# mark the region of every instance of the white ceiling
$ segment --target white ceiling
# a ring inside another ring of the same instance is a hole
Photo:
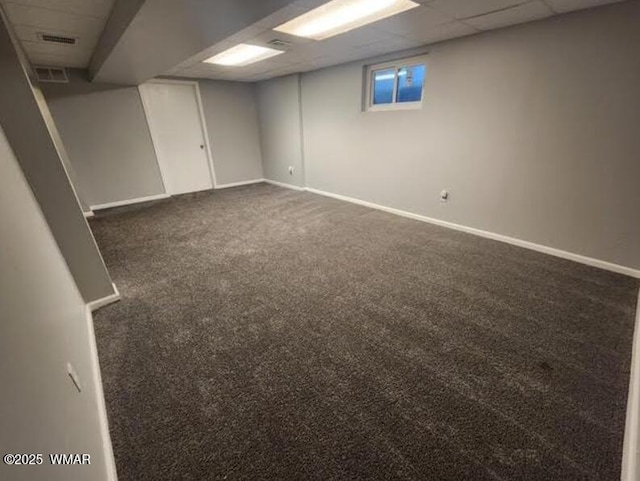
[[[413,48],[445,40],[474,34],[483,31],[536,20],[561,13],[613,3],[621,0],[415,0],[423,5],[415,9],[332,38],[317,42],[274,32],[273,28],[328,1],[326,0],[299,0],[203,51],[166,72],[165,75],[247,81],[257,81],[297,72],[302,72]],[[0,0],[31,62],[36,65],[45,65],[86,68],[116,0]],[[290,42],[285,54],[244,67],[223,67],[201,63],[207,58],[241,42],[264,45],[275,38]],[[77,45],[63,45],[44,43],[38,39],[37,33],[45,33],[78,37]]]
[[[69,67],[86,68],[98,42],[115,0],[0,0],[14,29],[24,48],[30,61],[35,65],[45,65]],[[78,38],[76,45],[55,44],[43,42],[38,39],[38,33],[44,33]]]
[[[421,46],[445,40],[474,34],[479,32],[532,21],[571,11],[613,3],[621,0],[413,0],[423,5],[412,10],[341,35],[318,42],[285,35],[271,30],[275,27],[327,1],[323,0],[298,0],[284,9],[202,52],[168,71],[164,75],[246,81],[257,81],[293,73],[307,71]],[[243,67],[224,67],[202,63],[203,60],[241,42],[266,46],[273,38],[292,42],[286,53],[267,60]]]

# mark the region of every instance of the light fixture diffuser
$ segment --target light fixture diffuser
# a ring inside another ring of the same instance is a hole
[[[333,0],[275,28],[276,31],[296,36],[318,40],[322,40],[400,13],[419,6],[416,2],[409,0]]]
[[[212,57],[203,62],[217,65],[242,67],[286,52],[283,51],[260,46],[245,44],[239,44]]]

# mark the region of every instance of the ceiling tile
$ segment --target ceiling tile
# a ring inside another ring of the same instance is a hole
[[[100,18],[104,18],[108,17],[112,9],[115,0],[3,0],[3,4],[17,4],[25,6],[38,7],[45,9],[70,13],[78,15],[92,16]]]
[[[15,25],[13,28],[16,35],[21,41],[40,42],[37,34],[41,32],[48,33],[66,34],[73,37],[79,34],[75,32],[68,32],[57,29],[55,30],[25,25]],[[89,47],[94,48],[100,36],[101,31],[94,31],[90,32],[86,32],[82,34],[78,38],[77,46],[82,47]]]
[[[45,54],[35,53],[30,53],[28,56],[31,62],[35,65],[41,65],[74,68],[85,68],[90,58],[90,55],[82,54],[84,55],[56,55],[49,53]]]
[[[325,3],[329,0],[297,0],[295,3],[296,6],[302,7],[310,10],[316,8]]]
[[[414,48],[421,46],[424,43],[399,36],[390,41],[378,42],[356,50],[352,53],[353,60],[361,59],[383,55],[388,53],[397,52]],[[349,59],[344,59],[345,63]]]
[[[91,55],[93,48],[80,48],[77,46],[39,42],[35,42],[23,41],[22,44],[25,51],[29,54],[49,54],[62,56],[77,57],[83,58],[87,55]]]
[[[524,3],[528,0],[432,0],[428,5],[442,12],[452,16],[458,19],[463,19],[504,9],[520,4]]]
[[[478,30],[470,26],[460,22],[451,22],[451,23],[440,25],[426,29],[421,32],[419,36],[414,34],[414,38],[424,44],[431,44],[455,38],[462,37],[474,34],[478,32]]]
[[[22,43],[28,58],[33,64],[69,67],[86,68],[112,8],[114,0],[0,0],[5,8],[8,17],[18,38]],[[41,41],[38,37],[38,33],[45,33],[73,37],[77,39],[77,45],[54,44]]]
[[[618,2],[622,0],[546,0],[546,3],[557,12],[562,13],[582,9],[594,7]]]
[[[376,28],[395,34],[413,38],[420,37],[425,29],[439,25],[449,23],[454,20],[452,16],[438,11],[427,6],[422,6],[389,18],[376,23]]]
[[[252,25],[228,37],[224,41],[224,43],[230,45],[228,46],[233,46],[239,43],[247,42],[248,40],[253,38],[267,30],[263,27],[258,25]]]
[[[339,35],[323,41],[317,42],[318,45],[326,45],[341,51],[350,48],[357,48],[381,41],[392,40],[394,35],[380,29],[376,26],[370,25],[359,28]]]
[[[313,58],[307,53],[303,51],[299,48],[295,48],[288,51],[284,54],[278,57],[280,60],[285,61],[291,63],[302,63]]]
[[[336,52],[340,51],[341,47],[340,45],[328,43],[329,42],[316,42],[307,45],[299,46],[297,49],[298,53],[306,57],[313,58],[317,57],[330,55]]]
[[[234,73],[233,69],[225,67],[206,64],[194,69],[189,69],[190,73],[199,72],[209,74],[214,74],[225,75]]]
[[[532,2],[520,5],[494,13],[468,19],[465,22],[480,30],[489,30],[527,22],[537,20],[550,16],[554,13],[547,5],[540,1],[534,1]]]
[[[22,41],[30,41],[34,42],[38,41],[38,35],[37,37],[38,29],[31,26],[18,25],[14,25],[13,29],[18,39]]]
[[[21,5],[13,3],[7,3],[7,13],[10,20],[13,25],[26,25],[36,27],[51,33],[72,33],[80,35],[87,33],[94,33],[96,30],[101,31],[104,26],[104,20],[94,17],[90,17],[78,15],[46,9]]]

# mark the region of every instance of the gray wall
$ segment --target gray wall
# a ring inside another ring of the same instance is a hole
[[[86,70],[69,70],[70,84],[43,83],[42,88],[63,140],[83,194],[92,206],[141,198],[166,193],[161,176],[139,93],[137,87],[89,83]],[[255,91],[255,85],[244,83],[201,80],[199,83],[218,185],[262,178],[262,168]]]
[[[247,83],[200,80],[199,84],[211,148],[217,181],[219,185],[263,178],[258,125],[255,85]]]
[[[43,211],[44,215],[66,260],[85,301],[90,302],[114,294],[112,284],[90,230],[83,216],[80,205],[63,164],[52,135],[55,130],[41,96],[36,96],[27,75],[29,68],[11,39],[11,35],[3,18],[0,22],[0,114],[0,123],[15,154]]]
[[[268,179],[301,187],[305,185],[305,175],[303,162],[302,131],[300,105],[300,75],[293,75],[258,83],[258,108],[264,176]],[[290,175],[288,171],[289,166],[294,167],[294,174]]]
[[[33,81],[33,91],[41,110],[41,112],[50,131],[52,139],[60,155],[63,164],[73,188],[75,192],[83,212],[88,213],[91,211],[90,205],[80,186],[79,180],[72,165],[56,124],[54,120],[42,91],[37,83]]]
[[[0,398],[0,445],[3,453],[85,453],[91,454],[91,466],[51,466],[46,458],[41,466],[8,466],[0,461],[0,480],[24,480],[45,479],[53,481],[106,481],[113,462],[108,436],[100,427],[105,415],[102,389],[98,375],[95,342],[86,306],[52,234],[1,128],[0,129],[0,217],[3,227],[0,239],[0,384],[2,391]],[[67,373],[67,362],[71,362],[80,379],[82,392],[77,391]]]
[[[88,81],[86,71],[69,70],[70,84],[42,83],[42,88],[61,135],[82,190],[91,206],[161,194],[165,191],[137,87],[126,87],[103,84],[92,84]]]
[[[627,2],[430,46],[424,108],[420,111],[362,112],[363,61],[302,75],[302,97],[306,178],[307,186],[596,258],[636,269],[640,268],[640,136],[637,129],[640,124],[640,2]],[[285,130],[262,124],[269,152],[278,152],[298,142],[295,127]],[[288,125],[291,116],[262,101],[261,119]],[[266,176],[282,172],[282,157],[264,154]],[[278,79],[259,91],[284,89],[290,79]],[[451,202],[442,205],[438,195],[444,187],[451,191]]]

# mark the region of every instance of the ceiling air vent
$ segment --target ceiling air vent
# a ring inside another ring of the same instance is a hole
[[[38,39],[43,42],[50,43],[62,44],[67,45],[75,45],[77,42],[77,38],[51,34],[43,33],[38,33]]]
[[[68,79],[65,68],[54,67],[36,66],[34,69],[39,82],[62,83],[68,83]]]
[[[268,45],[276,47],[280,47],[282,48],[291,46],[290,42],[279,39],[274,39],[270,41],[269,40]]]

